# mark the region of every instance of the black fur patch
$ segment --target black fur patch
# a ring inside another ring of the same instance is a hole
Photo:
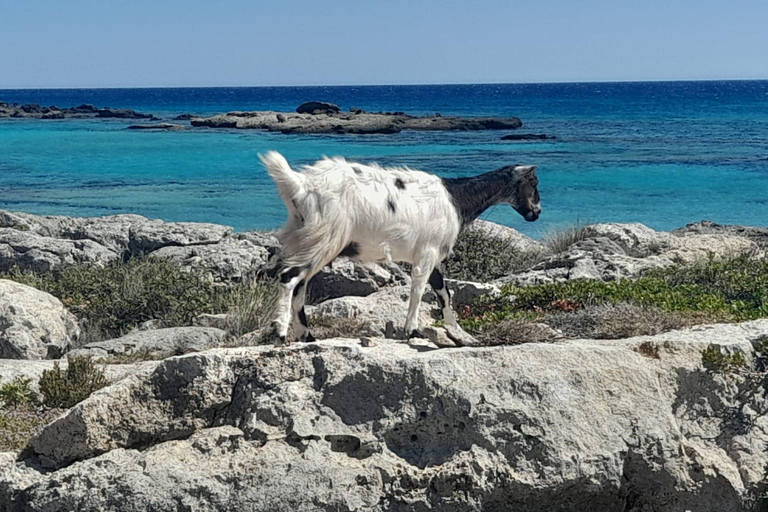
[[[353,171],[357,174],[362,174],[362,170],[358,167],[357,166],[353,166]]]
[[[446,306],[445,302],[443,298],[439,292],[437,293],[436,294],[436,299],[441,310],[445,308]]]
[[[387,203],[388,207],[392,213],[395,213],[396,211],[396,207],[394,202],[390,199],[389,199]]]
[[[395,181],[395,186],[399,189],[404,190],[405,188],[405,183],[399,178],[398,177]]]
[[[360,245],[356,242],[351,242],[341,251],[342,252],[338,255],[347,257],[352,258],[356,257],[360,255]]]
[[[294,297],[298,296],[302,289],[305,285],[306,284],[305,280],[301,280],[294,289],[293,292],[293,297]]]
[[[303,308],[299,311],[298,316],[300,322],[304,327],[308,327],[308,323],[305,311],[306,310],[302,307]]]
[[[303,269],[300,267],[292,267],[285,271],[280,274],[280,282],[287,285],[290,281],[301,273]]]
[[[440,290],[444,288],[444,281],[442,273],[436,268],[434,268],[429,278],[428,282],[435,291]]]

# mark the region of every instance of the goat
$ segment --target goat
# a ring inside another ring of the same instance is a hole
[[[295,172],[281,154],[271,151],[261,158],[290,214],[278,235],[282,245],[281,266],[278,271],[280,287],[277,309],[270,336],[276,344],[286,343],[289,322],[293,327],[295,337],[302,341],[314,341],[309,331],[304,307],[307,283],[314,275],[338,256],[346,256],[360,262],[385,261],[401,261],[413,264],[409,307],[404,331],[408,337],[418,336],[418,307],[428,282],[437,295],[445,324],[458,328],[450,303],[450,295],[445,286],[440,264],[450,253],[460,232],[491,205],[508,203],[528,221],[536,221],[541,211],[535,166],[510,165],[475,177],[450,179],[407,168],[386,168],[349,162],[341,158],[326,158]]]

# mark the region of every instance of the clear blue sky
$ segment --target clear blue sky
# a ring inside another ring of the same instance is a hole
[[[0,88],[33,87],[208,86],[526,82],[768,78],[768,3],[764,0],[546,0],[530,1],[500,0],[322,0],[3,0],[0,4]]]

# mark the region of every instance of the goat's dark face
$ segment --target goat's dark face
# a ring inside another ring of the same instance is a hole
[[[510,194],[507,201],[518,213],[524,217],[526,221],[535,221],[539,216],[541,212],[540,199],[538,189],[538,179],[536,173],[536,166],[518,166],[513,167]]]

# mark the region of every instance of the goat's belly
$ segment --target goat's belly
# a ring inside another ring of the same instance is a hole
[[[412,258],[412,248],[403,248],[390,244],[385,241],[378,242],[357,242],[358,255],[353,258],[362,262],[381,262],[402,261],[411,262]]]

